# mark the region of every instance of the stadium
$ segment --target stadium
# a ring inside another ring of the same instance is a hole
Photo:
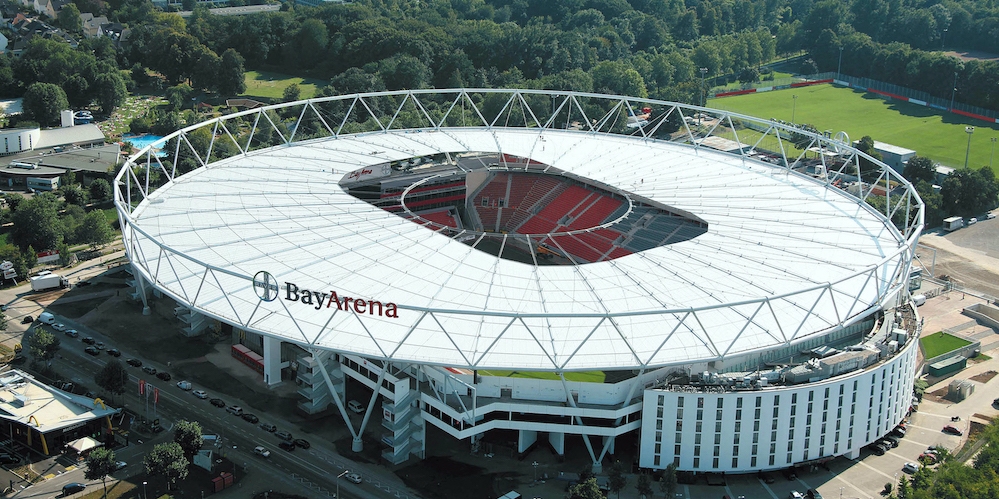
[[[115,179],[115,198],[138,300],[172,299],[186,335],[201,335],[212,326],[232,335],[234,355],[259,372],[266,383],[295,382],[304,414],[340,414],[361,451],[363,432],[376,435],[387,463],[427,457],[427,441],[446,434],[478,453],[491,431],[514,435],[521,456],[541,445],[564,457],[567,443],[584,446],[596,470],[615,451],[615,441],[626,435],[636,438],[640,467],[705,472],[752,472],[857,456],[864,446],[894,429],[910,409],[920,321],[909,296],[909,270],[923,222],[923,205],[911,184],[890,168],[841,142],[781,123],[672,102],[561,91],[453,89],[356,94],[281,104],[230,114],[181,129],[133,155]],[[348,410],[365,414],[359,426],[351,423]]]

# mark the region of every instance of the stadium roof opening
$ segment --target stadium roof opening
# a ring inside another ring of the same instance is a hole
[[[355,197],[494,256],[523,263],[539,265],[570,265],[606,261],[662,246],[686,241],[706,232],[708,223],[684,211],[610,185],[570,173],[528,158],[485,152],[448,152],[363,167],[342,177],[339,184]]]

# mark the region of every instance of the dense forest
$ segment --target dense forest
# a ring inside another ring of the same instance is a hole
[[[595,0],[367,0],[312,8],[283,3],[281,11],[243,16],[216,16],[199,6],[188,19],[156,10],[148,0],[76,0],[77,9],[123,22],[132,29],[128,41],[118,51],[92,42],[82,48],[94,56],[96,68],[112,57],[120,69],[135,72],[136,64],[161,74],[169,85],[188,83],[195,89],[227,95],[240,91],[240,82],[219,82],[234,67],[275,70],[337,80],[327,93],[427,87],[526,87],[605,92],[699,103],[702,86],[700,68],[705,68],[708,84],[759,78],[765,64],[786,55],[804,53],[799,72],[835,71],[841,62],[844,74],[878,79],[949,98],[957,80],[957,101],[999,110],[999,63],[992,61],[963,61],[930,50],[944,47],[999,53],[999,3],[993,1],[929,2],[890,0]],[[69,85],[67,92],[85,98],[96,94],[98,71],[72,71],[48,50],[30,50],[17,61],[0,57],[0,95],[20,95],[35,81]]]

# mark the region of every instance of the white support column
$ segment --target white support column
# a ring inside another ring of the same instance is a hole
[[[527,430],[519,430],[518,435],[518,452],[519,454],[523,453],[532,445],[537,441],[537,431]]]
[[[373,408],[379,397],[382,383],[389,368],[389,364],[387,362],[383,364],[375,385],[372,390],[372,394],[367,405],[360,427],[357,433],[353,435],[352,446],[352,452],[363,452],[363,445],[362,436],[368,422],[373,411]]]
[[[281,361],[281,340],[277,338],[263,335],[264,381],[269,386],[273,386],[281,383],[281,369],[290,363]]]
[[[136,283],[139,289],[139,294],[142,301],[143,305],[142,315],[147,316],[151,315],[151,309],[149,306],[148,301],[147,292],[144,280],[141,273],[136,270],[133,273],[136,279]]]
[[[615,437],[611,436],[603,436],[604,449],[611,454],[614,454],[615,442]]]
[[[550,432],[548,435],[549,442],[553,449],[559,456],[564,457],[565,455],[565,434],[563,433]]]

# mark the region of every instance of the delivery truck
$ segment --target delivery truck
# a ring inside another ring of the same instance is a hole
[[[963,217],[956,216],[954,217],[950,217],[943,220],[943,229],[946,231],[953,231],[962,228],[964,225]]]
[[[68,281],[57,274],[51,273],[46,273],[48,274],[35,276],[30,278],[31,287],[33,291],[43,291],[53,289],[68,287]]]

